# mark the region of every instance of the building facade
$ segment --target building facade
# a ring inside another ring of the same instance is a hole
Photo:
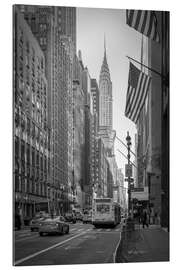
[[[169,157],[168,159],[169,151],[169,75],[169,12],[155,12],[157,20],[157,29],[160,34],[160,44],[149,39],[143,38],[142,43],[142,63],[150,67],[156,71],[161,71],[162,76],[148,69],[142,67],[142,70],[152,77],[152,80],[150,88],[145,104],[141,113],[138,125],[138,141],[137,154],[138,176],[138,186],[147,187],[149,188],[149,206],[153,213],[158,217],[158,221],[161,225],[169,227]]]
[[[104,55],[103,62],[101,68],[99,80],[99,125],[104,127],[105,126],[108,128],[112,129],[112,84],[110,76],[109,67],[107,61],[106,52],[106,48],[104,44]]]
[[[91,78],[87,67],[85,67],[82,73],[82,87],[84,92],[85,100],[85,105],[84,103],[85,109],[85,162],[85,166],[84,189],[85,193],[84,204],[84,208],[89,208],[91,207],[92,199],[92,163],[91,165],[92,157],[92,138],[93,110],[93,101],[91,91]]]
[[[67,211],[71,208],[73,196],[73,192],[72,190],[74,174],[73,169],[73,67],[76,44],[76,9],[74,8],[43,6],[25,6],[21,5],[20,8],[34,35],[36,37],[45,56],[45,61],[46,73],[48,84],[48,125],[50,129],[50,142],[51,150],[49,183],[51,192],[51,199],[52,211],[61,212]]]
[[[47,126],[48,121],[47,100],[48,96],[47,81],[45,75],[45,57],[37,41],[33,35],[28,25],[19,11],[17,7],[14,7],[14,77],[14,175],[15,213],[19,213],[22,219],[31,218],[37,210],[44,207],[47,209],[51,194],[50,193],[49,185],[50,169],[50,139],[48,125]]]
[[[74,148],[73,146],[74,152],[74,188],[75,204],[76,208],[78,208],[82,211],[84,206],[83,205],[84,192],[83,188],[84,176],[84,167],[85,159],[84,161],[85,151],[84,153],[85,145],[85,116],[84,105],[85,101],[84,94],[80,80],[80,72],[75,78],[73,82],[73,108],[74,138]],[[76,63],[78,66],[79,69],[79,62],[78,58]]]
[[[96,157],[96,180],[94,189],[96,194],[96,197],[107,197],[108,191],[107,175],[108,173],[108,165],[106,157],[106,151],[102,138],[97,138],[96,141],[95,145]]]

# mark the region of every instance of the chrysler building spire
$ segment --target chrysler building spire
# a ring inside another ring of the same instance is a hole
[[[106,59],[106,46],[105,33],[104,34],[104,56]]]

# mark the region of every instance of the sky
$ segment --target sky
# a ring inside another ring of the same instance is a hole
[[[77,8],[77,49],[82,51],[82,58],[84,65],[88,68],[91,78],[95,78],[99,84],[100,69],[103,61],[104,51],[104,36],[105,34],[107,60],[109,67],[112,84],[113,106],[113,129],[116,130],[116,135],[123,141],[126,143],[127,130],[132,138],[132,149],[134,152],[134,139],[136,131],[136,125],[124,115],[126,100],[126,94],[128,83],[129,61],[126,56],[127,55],[140,61],[141,45],[141,36],[138,32],[126,25],[125,10],[115,9],[81,8]],[[128,161],[118,152],[117,148],[127,156],[127,149],[116,138],[115,143],[115,154],[118,167],[125,171],[125,165]],[[131,161],[133,161],[133,155]]]

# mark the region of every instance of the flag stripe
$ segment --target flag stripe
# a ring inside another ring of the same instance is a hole
[[[136,22],[134,28],[137,29],[139,28],[139,25],[142,14],[142,11],[139,10],[137,14]]]
[[[132,118],[138,103],[139,103],[139,99],[140,101],[142,97],[142,90],[140,89],[143,89],[144,82],[144,78],[143,73],[141,73],[139,78],[139,82],[136,90],[136,99],[135,97],[131,113],[130,114],[130,118]]]
[[[136,122],[137,122],[137,117],[139,113],[140,107],[141,109],[142,104],[144,104],[147,92],[148,79],[146,77],[148,76],[144,75],[146,76],[143,76],[143,83],[141,92],[141,96],[139,96],[139,98],[136,104],[136,108],[135,106],[134,111],[132,115],[132,120]]]
[[[129,25],[131,25],[133,20],[134,12],[134,10],[130,10],[129,17]]]
[[[132,27],[134,28],[136,23],[137,17],[137,11],[135,10],[133,15],[132,22]]]
[[[148,12],[146,11],[144,11],[144,19],[143,24],[141,29],[141,33],[144,33],[144,28],[145,30],[146,23]]]
[[[128,88],[132,91],[131,92],[129,96],[129,99],[127,99],[127,108],[126,113],[128,116],[130,112],[132,107],[132,103],[134,99],[136,91],[136,89],[132,87],[130,87]]]
[[[146,85],[146,91],[144,93],[144,97],[143,95],[142,101],[140,105],[139,109],[136,114],[136,117],[134,118],[134,122],[137,123],[137,121],[139,118],[139,116],[144,105],[148,92],[149,86],[150,86],[151,78],[148,78]]]
[[[139,117],[140,112],[145,102],[149,88],[150,87],[151,77],[150,77],[143,72],[139,70],[131,63],[130,62],[129,76],[127,93],[126,97],[126,101],[125,116],[132,120],[132,121],[136,123]]]
[[[126,10],[126,23],[131,27],[135,29],[141,33],[154,40],[158,42],[159,42],[159,35],[157,29],[157,20],[155,12],[151,11],[132,10]]]
[[[130,94],[132,90],[132,88],[133,87],[129,86],[127,91],[126,98],[127,101],[126,104],[125,112],[127,112],[129,105],[130,98]]]
[[[151,36],[151,35],[153,28],[154,22],[153,24],[154,18],[152,11],[150,14],[150,15],[149,30],[148,28],[147,36]]]
[[[143,33],[142,28],[145,16],[145,11],[141,11],[141,16],[139,24],[139,28],[141,33]]]
[[[145,24],[144,35],[148,36],[147,35],[148,31],[150,22],[150,16],[151,16],[150,12],[147,12],[146,25]]]

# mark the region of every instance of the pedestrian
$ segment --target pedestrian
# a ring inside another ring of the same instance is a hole
[[[148,223],[148,217],[146,209],[145,211],[144,209],[142,219],[143,229],[146,225],[148,227],[149,226]]]

